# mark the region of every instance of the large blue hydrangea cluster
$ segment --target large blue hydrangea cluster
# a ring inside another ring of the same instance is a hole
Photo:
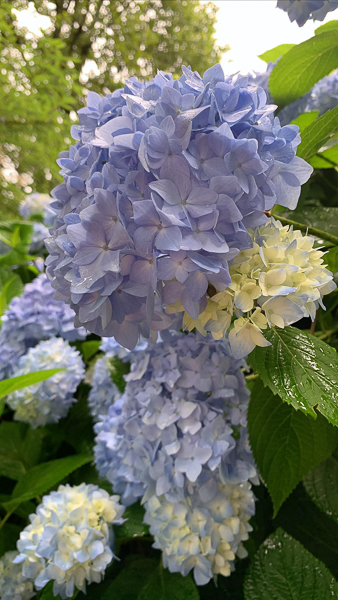
[[[15,411],[13,419],[29,423],[34,428],[50,423],[58,422],[61,418],[66,416],[71,406],[75,401],[74,394],[84,375],[84,365],[79,353],[76,349],[72,348],[67,341],[60,338],[51,338],[38,344],[34,348],[30,348],[27,353],[18,360],[18,365],[12,376],[20,376],[33,372],[51,369],[65,369],[46,380],[15,391],[8,395],[6,400],[11,409]]]
[[[78,486],[61,485],[58,489],[43,497],[42,502],[37,508],[35,513],[30,515],[30,524],[22,531],[17,546],[19,553],[14,559],[14,563],[20,566],[23,577],[34,583],[37,590],[44,588],[49,581],[53,581],[53,596],[60,595],[62,599],[71,598],[76,590],[86,591],[86,583],[100,582],[104,576],[105,570],[114,558],[113,547],[114,538],[112,526],[121,524],[124,507],[120,505],[118,496],[111,496],[104,490],[95,485],[84,483]]]
[[[94,455],[99,474],[111,482],[115,491],[121,495],[123,504],[129,505],[142,498],[146,505],[146,519],[155,534],[159,533],[157,508],[163,514],[178,509],[183,530],[175,535],[175,515],[173,518],[170,544],[168,535],[155,536],[156,546],[172,556],[172,560],[163,559],[169,569],[186,575],[193,567],[197,584],[204,584],[216,573],[230,574],[230,564],[250,528],[247,522],[253,513],[254,503],[249,481],[256,481],[256,472],[249,446],[246,425],[246,413],[249,397],[242,371],[243,363],[232,358],[227,344],[191,334],[178,334],[168,341],[156,343],[146,351],[133,353],[130,373],[124,378],[128,381],[124,394],[110,407],[108,415],[94,426],[97,434]],[[242,509],[243,519],[232,505],[232,495],[239,494],[241,489],[246,497],[247,510]],[[209,511],[210,515],[204,519],[204,528],[196,529],[191,522]],[[224,569],[217,571],[216,563],[220,566],[221,562],[210,558],[219,551],[224,560]],[[183,558],[187,559],[191,553],[201,558],[195,565],[193,560],[182,565]],[[218,510],[218,500],[222,495],[227,508]],[[226,538],[215,531],[226,530]],[[193,551],[189,540],[194,533]],[[225,519],[229,519],[231,534]],[[221,540],[230,546],[222,547]],[[246,523],[241,529],[239,522]]]
[[[88,93],[88,107],[79,111],[80,125],[73,127],[72,133],[77,142],[68,152],[61,153],[58,163],[65,181],[53,191],[54,200],[52,207],[58,215],[51,236],[47,242],[49,253],[47,270],[58,299],[70,303],[76,314],[76,323],[99,335],[114,336],[121,345],[133,349],[141,333],[146,339],[154,332],[168,328],[172,321],[162,307],[180,301],[193,319],[205,309],[208,287],[220,292],[230,284],[228,261],[252,243],[247,230],[266,222],[264,212],[277,203],[292,209],[297,205],[301,185],[309,178],[312,168],[295,154],[300,140],[297,126],[283,128],[273,114],[275,106],[267,105],[265,91],[248,84],[248,79],[236,76],[226,78],[220,65],[216,65],[201,75],[184,67],[179,81],[161,71],[152,81],[141,83],[132,77],[123,88],[102,98],[96,93]]]
[[[325,18],[328,13],[338,8],[338,0],[278,0],[277,7],[280,8],[287,13],[291,22],[296,21],[301,28],[309,19],[321,21]]]
[[[22,296],[14,298],[2,317],[2,322],[0,334],[0,378],[10,377],[17,364],[18,358],[24,354],[29,348],[33,347],[40,341],[59,335],[69,341],[85,338],[86,332],[84,328],[74,329],[74,311],[62,302],[53,299],[54,291],[45,274],[41,274],[32,282],[26,285]]]

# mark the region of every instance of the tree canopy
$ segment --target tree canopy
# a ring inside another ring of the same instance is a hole
[[[202,72],[220,59],[223,49],[216,46],[214,35],[217,8],[212,3],[200,4],[198,0],[56,0],[52,3],[44,0],[34,0],[34,7],[39,14],[49,18],[49,25],[39,37],[31,35],[24,28],[18,26],[17,13],[28,8],[32,3],[25,0],[2,3],[0,7],[0,99],[1,103],[0,134],[0,159],[2,203],[7,213],[15,211],[18,200],[28,188],[47,193],[56,183],[58,168],[55,161],[59,152],[70,144],[70,127],[75,112],[84,102],[87,89],[103,93],[116,89],[128,76],[151,77],[159,69],[179,76],[182,64],[187,64]]]

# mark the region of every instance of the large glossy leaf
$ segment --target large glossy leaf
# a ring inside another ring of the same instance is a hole
[[[258,56],[258,58],[259,58],[267,63],[272,62],[274,62],[281,57],[286,54],[289,50],[295,46],[295,44],[282,44],[269,50]]]
[[[329,31],[313,37],[289,50],[280,60],[272,71],[269,81],[269,88],[274,101],[282,108],[308,92],[313,86],[318,81],[338,66],[338,37],[335,31]]]
[[[24,502],[41,495],[54,487],[58,483],[72,472],[83,465],[91,461],[93,457],[86,455],[74,455],[40,464],[32,468],[24,475],[20,478],[13,491],[11,500],[2,504],[6,510],[11,510],[16,506]]]
[[[303,477],[307,473],[324,460],[331,455],[338,442],[338,429],[329,424],[320,414],[316,420],[299,411],[295,411],[293,407],[285,403],[268,388],[264,388],[259,380],[256,384],[251,396],[248,413],[248,427],[250,444],[256,464],[261,475],[266,484],[274,504],[275,515],[282,504]]]
[[[315,417],[317,411],[324,415],[332,424],[338,425],[338,353],[327,344],[304,332],[292,327],[287,327],[283,329],[275,328],[266,332],[266,337],[272,345],[264,348],[257,348],[250,354],[249,361],[254,369],[261,377],[265,386],[269,386],[272,391],[294,407]]]
[[[123,516],[127,520],[120,526],[116,528],[115,533],[115,539],[121,541],[130,539],[136,537],[141,537],[149,533],[149,526],[143,523],[144,513],[144,509],[141,505],[137,503],[127,508]]]
[[[315,35],[319,35],[327,31],[334,31],[338,30],[338,20],[333,20],[328,22],[323,25],[319,26],[315,31]]]
[[[123,569],[107,588],[102,595],[101,600],[111,600],[114,598],[118,598],[118,600],[137,600],[140,592],[149,578],[156,569],[159,561],[145,558],[144,559],[136,560]]]
[[[326,143],[330,136],[336,133],[338,129],[338,106],[337,106],[312,122],[302,131],[302,141],[297,150],[297,155],[306,160],[308,160],[318,152],[322,146]]]
[[[328,567],[335,578],[338,579],[338,524],[320,510],[312,501],[305,491],[301,483],[283,505],[274,521],[275,525],[282,527],[290,535],[296,539],[310,552],[320,560]]]
[[[338,584],[324,564],[307,551],[301,544],[280,528],[265,541],[255,557],[249,569],[244,586],[245,600],[329,600],[338,594]]]
[[[85,361],[89,361],[98,351],[101,344],[101,340],[89,340],[91,341],[86,341],[82,343],[81,348],[82,353]]]
[[[173,574],[166,570],[163,570],[163,566],[159,566],[149,578],[145,585],[138,596],[138,600],[166,600],[199,600],[199,595],[196,586],[192,579],[188,576],[183,578],[181,574]]]
[[[316,228],[332,235],[338,236],[338,207],[328,207],[314,204],[313,206],[309,205],[302,207],[294,211],[286,211],[280,215],[307,226]],[[274,214],[274,218],[278,219],[278,214]]]
[[[23,423],[3,422],[0,426],[0,474],[16,481],[21,477],[32,467],[38,462],[40,455],[42,443],[43,433],[41,429],[34,431]]]
[[[327,515],[333,519],[338,523],[338,453],[336,453],[323,462],[307,475],[303,481],[305,489],[315,504]]]
[[[66,369],[51,369],[42,371],[30,373],[23,375],[0,381],[0,399],[15,391],[35,384],[45,380]]]

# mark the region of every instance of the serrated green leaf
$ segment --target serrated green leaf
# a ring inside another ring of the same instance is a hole
[[[149,533],[149,527],[143,523],[144,513],[144,508],[138,503],[126,508],[123,518],[128,519],[123,524],[116,528],[115,532],[115,536],[116,540],[126,539],[130,539],[134,537],[141,537]]]
[[[0,398],[6,397],[6,396],[15,391],[29,386],[45,380],[60,372],[66,369],[61,368],[59,369],[50,369],[37,372],[30,373],[23,375],[0,381]]]
[[[53,488],[58,483],[78,468],[92,460],[92,456],[82,455],[74,455],[40,464],[32,468],[24,475],[20,478],[13,491],[11,500],[2,504],[7,511],[9,511],[19,504],[41,495]]]
[[[86,341],[82,343],[81,348],[82,353],[85,361],[87,361],[91,359],[98,351],[101,344],[101,340],[93,340],[91,341]]]
[[[315,35],[319,35],[327,31],[334,31],[338,29],[338,20],[333,20],[320,26],[316,29],[315,30]]]
[[[284,529],[290,535],[296,539],[310,552],[327,566],[330,570],[334,577],[338,579],[338,525],[330,518],[317,508],[306,493],[302,484],[300,484],[283,505],[274,521],[275,525]]]
[[[335,134],[338,130],[338,106],[330,110],[329,110],[323,115],[319,117],[307,126],[302,132],[302,141],[297,150],[297,155],[306,160],[308,160],[318,152],[327,141],[331,135]]]
[[[189,576],[185,577],[177,573],[174,574],[170,573],[161,566],[157,568],[155,572],[151,575],[138,596],[138,600],[166,600],[198,600],[199,596],[197,588],[194,582]]]
[[[313,205],[297,209],[294,211],[283,211],[282,216],[292,219],[294,221],[299,222],[310,227],[314,227],[333,235],[338,236],[338,207],[330,207],[319,205]],[[279,214],[274,214],[274,218],[278,219]]]
[[[26,425],[22,423],[8,422],[3,422],[0,426],[0,474],[14,480],[18,480],[21,477],[32,467],[38,462],[41,450],[43,434],[42,430],[34,431]]]
[[[279,58],[286,54],[289,50],[295,46],[295,44],[282,44],[269,50],[258,56],[260,59],[267,63],[272,62],[274,62]]]
[[[319,111],[313,111],[309,112],[303,113],[296,118],[292,121],[291,120],[291,124],[294,124],[298,126],[301,132],[314,121],[318,117]]]
[[[306,490],[312,500],[320,510],[333,519],[338,523],[338,454],[336,453],[323,462],[312,471],[304,478],[303,483]]]
[[[261,377],[265,386],[269,386],[272,391],[295,408],[316,417],[316,410],[324,416],[334,425],[338,425],[338,354],[331,346],[302,331],[292,327],[288,327],[284,329],[274,328],[266,332],[266,337],[272,345],[264,348],[257,347],[250,355],[249,361],[253,368]]]
[[[285,403],[269,389],[262,386],[259,380],[255,386],[251,396],[248,412],[248,427],[250,446],[258,469],[267,486],[273,502],[275,515],[288,496],[306,474],[325,459],[331,455],[338,442],[338,430],[327,422],[321,415],[315,420],[299,411],[295,411],[291,406]]]
[[[338,595],[338,584],[325,565],[311,554],[296,540],[280,528],[276,532],[267,538],[255,556],[247,574],[244,585],[245,600],[328,600]]]
[[[150,559],[140,559],[133,562],[127,567],[123,569],[107,588],[102,595],[101,600],[111,600],[116,597],[119,600],[136,600],[141,590],[158,565],[158,561]]]
[[[338,66],[338,37],[335,31],[329,31],[313,37],[289,50],[279,61],[272,71],[269,80],[269,89],[274,100],[279,107],[282,108],[308,92],[313,86],[318,81]]]

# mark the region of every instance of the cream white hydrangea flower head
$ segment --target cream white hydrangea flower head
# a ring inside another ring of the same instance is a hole
[[[35,596],[36,594],[33,588],[33,582],[24,578],[22,572],[21,566],[18,564],[13,564],[13,560],[18,556],[18,552],[14,551],[9,551],[0,558],[0,596],[1,600],[29,600]]]
[[[285,226],[271,217],[266,224],[259,227],[254,231],[249,231],[253,241],[253,247],[240,252],[232,261],[230,265],[231,284],[227,290],[209,296],[205,310],[195,321],[185,313],[183,319],[183,326],[190,331],[195,328],[203,334],[210,331],[215,339],[222,339],[230,326],[233,316],[236,316],[229,334],[229,340],[235,358],[241,358],[249,354],[256,345],[265,346],[269,345],[263,334],[264,329],[275,326],[283,328],[305,317],[315,318],[316,311],[319,305],[324,307],[322,297],[336,288],[332,274],[325,266],[324,252],[319,248],[314,248],[315,238],[305,235],[289,226]],[[176,303],[167,312],[184,311],[183,307]]]
[[[86,583],[98,582],[102,580],[106,568],[114,559],[112,524],[119,524],[123,522],[122,516],[125,508],[119,504],[119,496],[111,496],[104,490],[95,485],[84,483],[78,486],[62,485],[57,490],[44,497],[35,514],[30,515],[30,524],[21,533],[17,546],[19,554],[13,562],[22,564],[22,575],[33,581],[37,590],[42,589],[50,580],[54,581],[53,591],[54,595],[60,594],[63,599],[72,597],[76,588],[85,592]]]

